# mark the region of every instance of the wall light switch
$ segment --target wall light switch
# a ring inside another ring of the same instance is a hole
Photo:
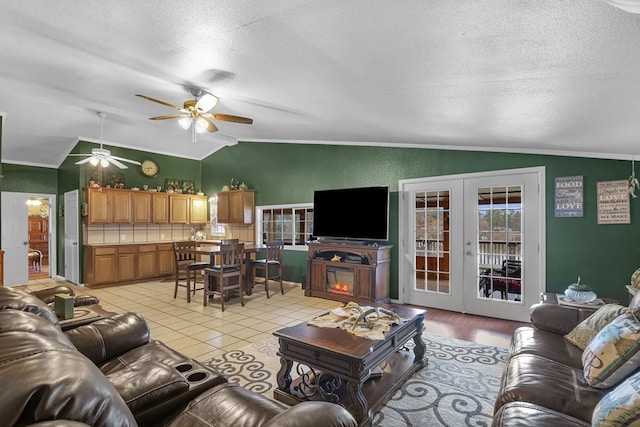
[[[125,241],[126,240],[126,236],[127,235],[123,234],[121,236],[121,241]]]
[[[160,237],[163,241],[165,239],[165,235],[166,234],[162,233],[161,232]]]

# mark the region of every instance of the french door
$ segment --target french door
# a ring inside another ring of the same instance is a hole
[[[544,175],[543,167],[400,181],[400,232],[403,254],[399,271],[401,301],[411,304],[514,320],[528,321],[528,308],[539,299],[543,266],[543,245],[544,198],[541,191]]]

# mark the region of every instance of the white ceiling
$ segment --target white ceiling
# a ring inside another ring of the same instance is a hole
[[[640,16],[613,7],[600,0],[349,0],[193,0],[188,2],[124,0],[36,0],[3,2],[0,23],[0,111],[4,114],[2,162],[58,167],[79,139],[97,142],[101,134],[97,111],[105,112],[104,143],[199,160],[234,141],[319,142],[422,147],[444,147],[601,156],[626,159],[640,152]],[[150,121],[148,117],[175,113],[172,109],[133,96],[138,93],[179,105],[190,98],[188,86],[204,88],[221,98],[213,112],[253,117],[254,125],[218,122],[219,133],[201,135],[195,145],[176,120]]]

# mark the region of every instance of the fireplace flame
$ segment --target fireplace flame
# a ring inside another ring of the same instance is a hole
[[[352,286],[346,283],[337,282],[332,285],[331,284],[330,292],[333,293],[345,295],[352,295]]]

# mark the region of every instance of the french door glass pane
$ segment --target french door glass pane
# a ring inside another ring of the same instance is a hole
[[[479,297],[489,299],[501,299],[507,301],[519,301],[522,293],[523,282],[522,277],[523,260],[522,253],[522,186],[508,186],[506,187],[491,187],[479,188],[477,196],[478,204],[477,230],[478,234],[478,273]]]
[[[444,189],[434,191],[418,192],[414,193],[415,237],[415,260],[414,264],[415,280],[415,289],[431,292],[450,294],[449,265],[450,256],[449,247],[449,206],[450,190]]]

